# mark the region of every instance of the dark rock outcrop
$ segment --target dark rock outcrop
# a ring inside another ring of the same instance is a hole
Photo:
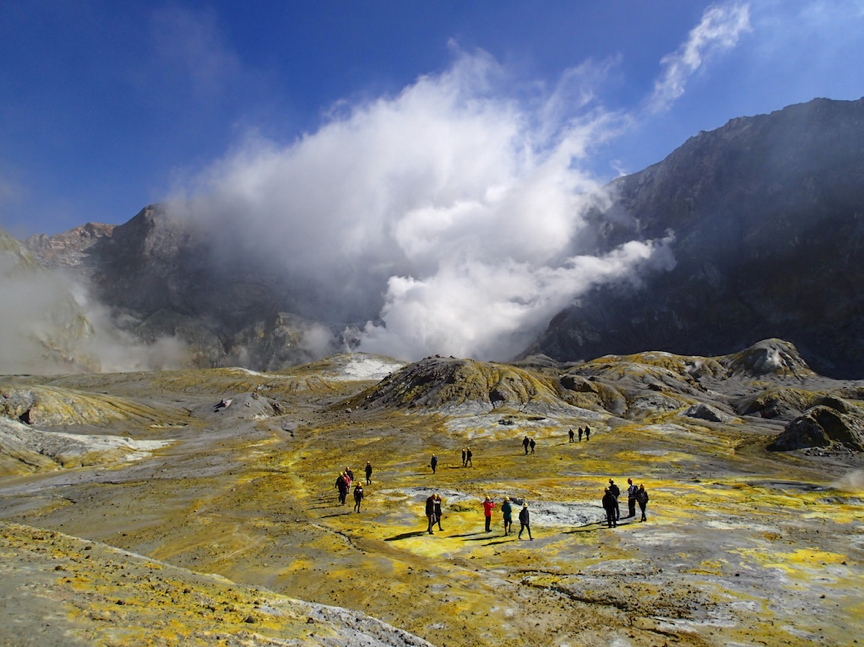
[[[821,405],[813,407],[790,423],[767,449],[777,451],[787,451],[815,447],[826,448],[838,443],[856,452],[864,452],[864,411],[856,411],[843,403],[840,411],[833,406]]]

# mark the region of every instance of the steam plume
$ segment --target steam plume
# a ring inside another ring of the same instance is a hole
[[[652,262],[668,267],[670,256],[656,253],[664,244],[632,242],[603,257],[570,257],[568,251],[586,226],[582,213],[602,197],[598,184],[578,167],[592,146],[618,128],[622,118],[591,105],[590,87],[579,93],[581,114],[566,114],[561,108],[561,93],[576,94],[570,86],[522,101],[501,96],[506,74],[488,55],[461,55],[452,69],[438,76],[423,76],[396,96],[345,108],[316,131],[285,147],[255,138],[205,171],[178,194],[173,209],[208,223],[208,229],[222,236],[222,254],[264,254],[333,296],[329,320],[370,319],[362,329],[360,349],[413,359],[432,353],[503,359],[513,354],[559,310],[595,283],[628,277]],[[569,80],[591,76],[567,74]]]

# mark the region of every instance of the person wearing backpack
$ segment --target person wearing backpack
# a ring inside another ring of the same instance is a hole
[[[640,522],[646,521],[646,508],[649,498],[647,491],[644,489],[644,485],[640,484],[636,495],[636,499],[639,505],[641,512],[641,517]]]
[[[364,496],[364,492],[361,484],[358,482],[355,487],[354,494],[355,503],[354,508],[355,512],[359,513],[362,500]]]
[[[604,489],[604,494],[602,498],[601,503],[606,515],[607,526],[610,528],[618,526],[617,525],[615,514],[615,510],[617,503],[617,501],[608,487]]]
[[[505,496],[502,504],[501,509],[503,515],[504,531],[505,536],[509,534],[512,527],[512,508],[509,497]]]

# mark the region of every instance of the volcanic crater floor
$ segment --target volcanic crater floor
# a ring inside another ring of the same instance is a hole
[[[8,645],[403,645],[429,643],[443,647],[510,644],[571,646],[852,645],[864,634],[864,491],[853,476],[862,466],[853,459],[765,451],[772,429],[743,421],[722,425],[658,415],[639,424],[605,416],[530,415],[504,406],[491,415],[454,417],[430,411],[350,408],[339,404],[376,381],[335,377],[312,366],[275,374],[220,370],[56,378],[51,386],[138,402],[165,419],[121,419],[97,426],[64,425],[54,429],[70,433],[111,435],[165,443],[135,460],[46,469],[33,466],[0,476],[0,610],[0,643]],[[628,476],[650,492],[646,523],[628,517],[624,495],[618,528],[606,529],[599,500],[610,477],[624,489]],[[504,496],[530,505],[533,540],[504,534],[499,507]],[[348,466],[365,487],[360,513],[338,503],[334,479]],[[435,491],[443,497],[442,529],[427,533],[424,499]],[[481,501],[488,494],[496,503],[491,532],[485,532]],[[589,424],[591,441],[568,443],[567,431]],[[537,439],[536,453],[525,455],[521,442],[526,433]],[[462,467],[461,450],[471,446],[474,466]],[[364,465],[373,465],[371,484],[365,486]],[[439,460],[435,475],[428,465],[433,452]]]

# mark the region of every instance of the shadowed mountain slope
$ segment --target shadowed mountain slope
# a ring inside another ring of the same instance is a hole
[[[601,236],[581,242],[588,248],[610,249],[631,238],[652,239],[674,232],[673,252],[678,265],[669,272],[644,277],[642,286],[618,285],[600,287],[554,318],[543,337],[525,353],[543,353],[560,360],[573,360],[611,353],[630,353],[652,348],[684,354],[720,355],[770,336],[792,340],[819,373],[852,378],[864,373],[864,152],[864,101],[835,101],[820,99],[769,114],[732,120],[722,128],[693,137],[659,164],[612,182],[612,206],[590,216]]]

